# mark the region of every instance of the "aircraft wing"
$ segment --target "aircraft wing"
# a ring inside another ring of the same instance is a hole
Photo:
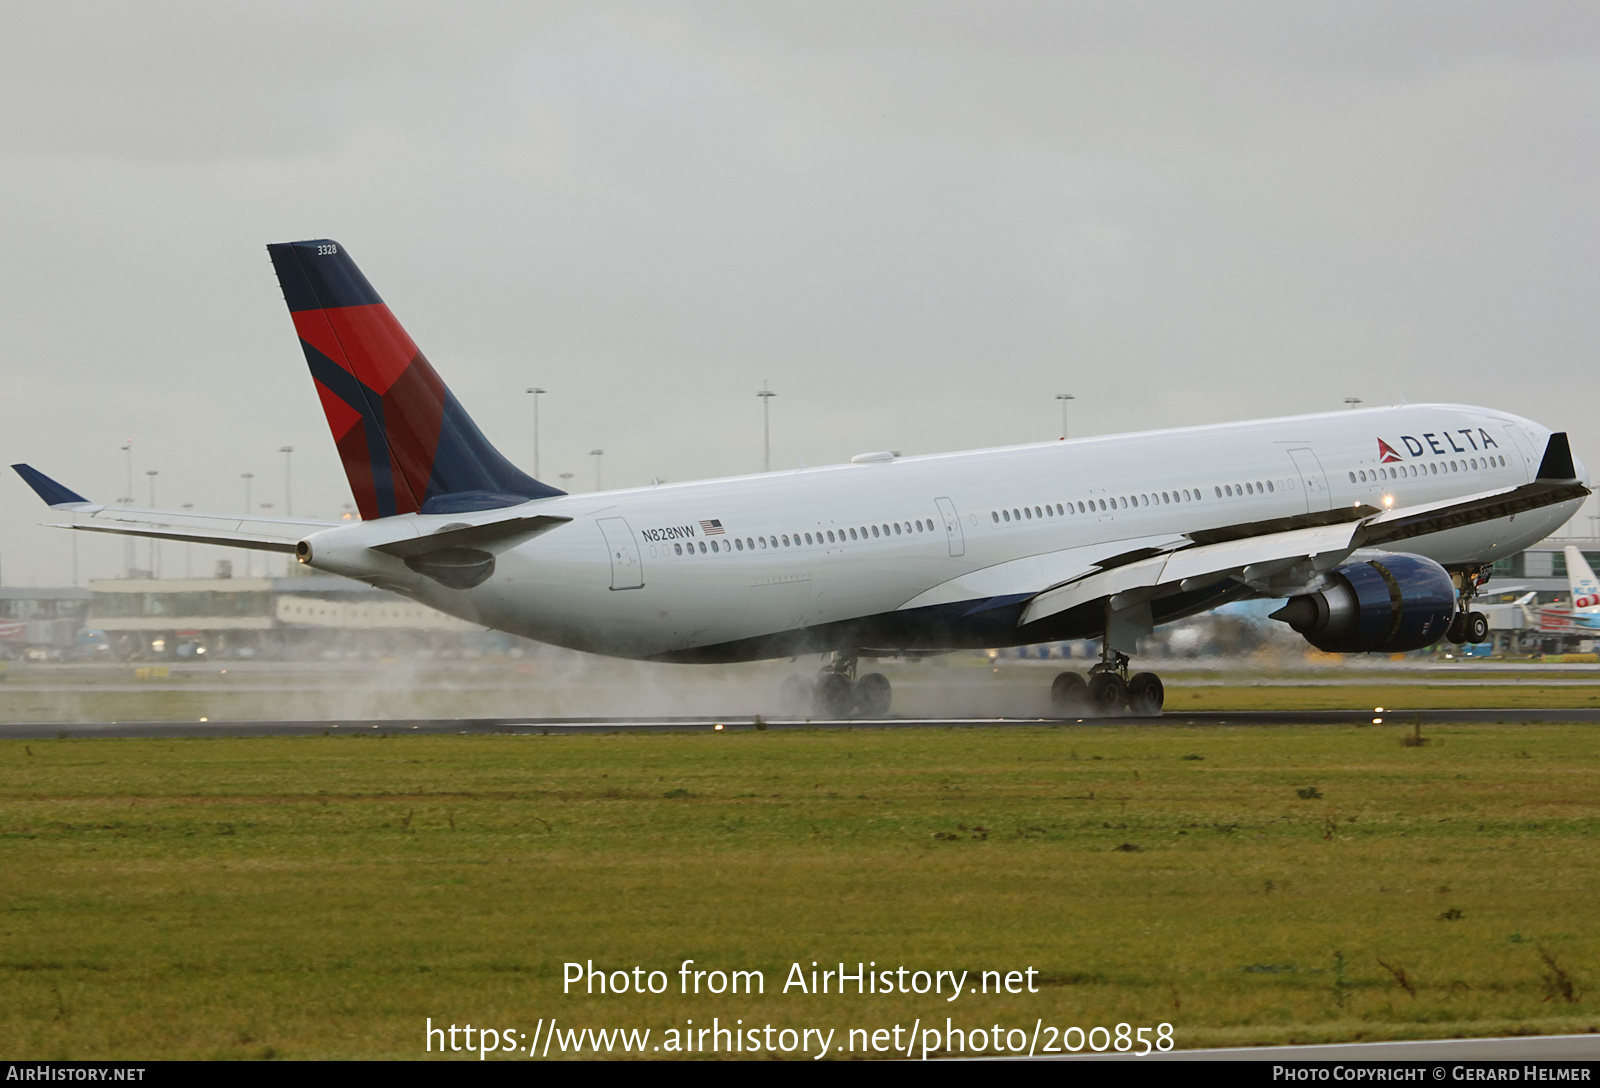
[[[52,509],[73,516],[70,522],[47,523],[54,527],[215,545],[252,550],[295,553],[299,542],[313,533],[347,523],[314,519],[258,518],[154,510],[96,504],[27,465],[12,466]],[[398,540],[371,545],[376,550],[409,560],[447,549],[471,546],[499,551],[525,541],[570,521],[569,517],[540,515],[504,518],[486,523],[449,528],[419,537],[410,522],[397,524]]]
[[[283,518],[258,518],[143,509],[120,505],[110,506],[94,503],[24,463],[11,466],[51,509],[70,516],[71,521],[50,523],[53,527],[217,545],[236,548],[293,553],[299,540],[312,533],[341,523],[320,520]]]
[[[1552,434],[1538,473],[1532,482],[1444,501],[1380,511],[1367,506],[1191,533],[1187,545],[1108,566],[1104,560],[1097,569],[1034,594],[1020,616],[1019,627],[1099,599],[1108,599],[1114,611],[1134,607],[1157,598],[1200,589],[1231,577],[1270,595],[1276,588],[1289,594],[1321,573],[1341,564],[1360,548],[1390,548],[1407,540],[1586,497],[1591,490],[1577,479],[1565,433]]]

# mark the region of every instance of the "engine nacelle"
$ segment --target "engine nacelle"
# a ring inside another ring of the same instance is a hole
[[[1271,617],[1286,622],[1319,650],[1338,653],[1401,652],[1424,648],[1444,637],[1455,611],[1457,594],[1449,573],[1435,561],[1418,555],[1394,554],[1382,558],[1343,566],[1330,573],[1330,584],[1320,592],[1294,597]]]

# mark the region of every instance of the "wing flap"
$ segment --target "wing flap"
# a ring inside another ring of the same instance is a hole
[[[1024,611],[1018,625],[1028,624],[1099,599],[1127,595],[1129,604],[1179,592],[1186,581],[1242,575],[1254,567],[1280,567],[1304,560],[1321,570],[1335,565],[1350,554],[1356,526],[1348,523],[1299,529],[1263,536],[1196,546],[1086,576],[1071,583],[1039,593]]]

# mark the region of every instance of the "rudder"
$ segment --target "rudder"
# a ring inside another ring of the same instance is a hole
[[[565,494],[522,473],[491,445],[452,394],[340,244],[326,238],[267,246],[362,519],[416,512],[453,512],[509,506],[532,499]]]
[[[1566,545],[1563,550],[1569,583],[1571,613],[1575,615],[1582,614],[1592,616],[1600,613],[1600,584],[1581,550],[1574,545]]]

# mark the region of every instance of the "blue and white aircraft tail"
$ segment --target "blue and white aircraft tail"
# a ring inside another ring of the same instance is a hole
[[[1591,625],[1600,626],[1600,584],[1583,553],[1577,546],[1567,545],[1563,550],[1568,575],[1572,616],[1592,621]]]

